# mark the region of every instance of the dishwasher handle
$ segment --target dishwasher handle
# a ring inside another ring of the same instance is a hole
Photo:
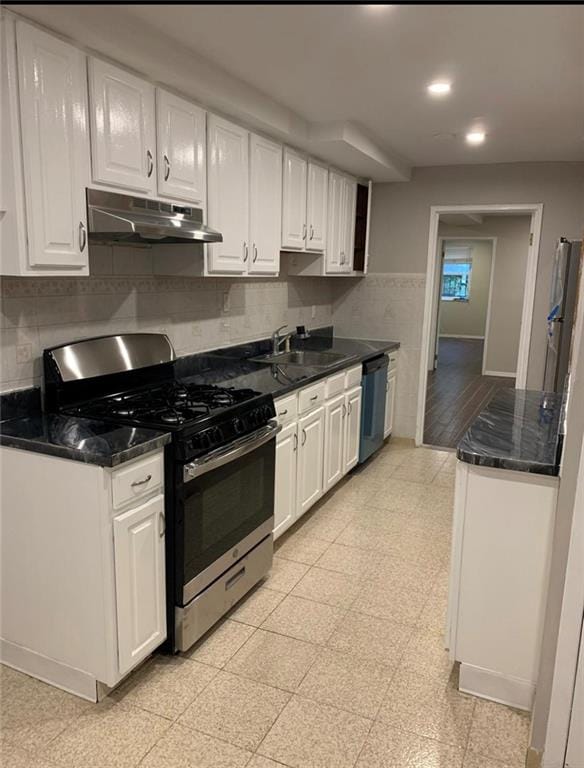
[[[375,372],[383,368],[388,368],[389,362],[388,356],[386,354],[382,354],[364,362],[363,365],[363,375],[367,375]]]

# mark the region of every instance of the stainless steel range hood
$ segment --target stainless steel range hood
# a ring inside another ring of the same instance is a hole
[[[221,234],[203,224],[202,209],[186,205],[180,205],[96,190],[87,188],[88,227],[90,242],[150,243],[155,244],[180,243],[206,243],[221,242],[223,238]]]

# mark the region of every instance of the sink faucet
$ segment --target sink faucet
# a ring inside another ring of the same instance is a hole
[[[276,355],[280,353],[281,344],[285,342],[286,346],[285,351],[288,352],[290,351],[290,340],[294,332],[290,332],[281,336],[279,332],[288,327],[286,324],[280,327],[273,332],[271,337],[272,343],[272,354]]]

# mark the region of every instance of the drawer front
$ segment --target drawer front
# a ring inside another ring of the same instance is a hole
[[[388,353],[389,364],[388,367],[388,373],[397,369],[398,355],[398,351],[395,351]]]
[[[163,452],[158,453],[142,458],[138,461],[124,466],[112,472],[112,494],[113,508],[117,509],[129,503],[146,496],[156,489],[160,489],[163,485],[164,468],[163,463]]]
[[[361,384],[362,376],[362,365],[358,365],[350,369],[346,373],[345,388],[350,389]]]
[[[298,412],[301,414],[321,405],[324,401],[325,397],[325,382],[318,382],[318,383],[301,390],[298,397]]]
[[[297,393],[275,400],[274,402],[276,413],[276,419],[280,425],[284,425],[296,420],[298,412],[298,402]]]
[[[325,396],[327,400],[343,392],[345,388],[345,372],[343,371],[328,378],[325,383]]]

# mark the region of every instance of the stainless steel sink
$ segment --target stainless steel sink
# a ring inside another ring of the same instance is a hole
[[[267,364],[294,365],[325,368],[333,366],[350,357],[341,353],[326,351],[300,350],[267,355],[251,358],[252,361]]]

